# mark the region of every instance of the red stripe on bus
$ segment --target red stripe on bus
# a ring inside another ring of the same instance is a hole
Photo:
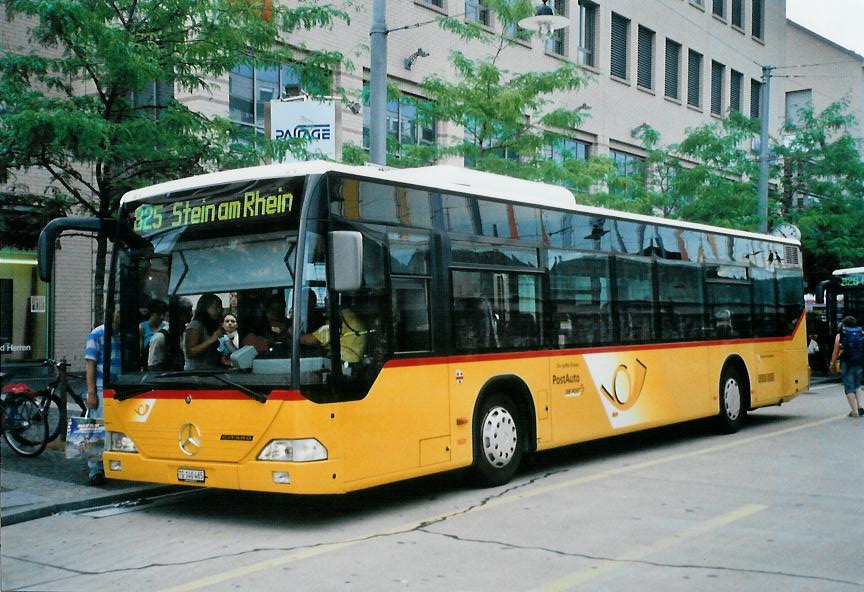
[[[187,395],[191,395],[193,400],[241,400],[245,399],[252,400],[248,396],[237,391],[218,391],[196,390],[191,389],[187,390],[155,390],[138,395],[130,400],[141,399],[183,400]],[[268,401],[300,401],[307,400],[301,394],[299,390],[273,390],[268,397]],[[106,389],[105,394],[106,397],[114,397],[114,392]]]

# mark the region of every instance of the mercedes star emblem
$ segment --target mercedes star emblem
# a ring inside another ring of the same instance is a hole
[[[201,438],[200,429],[194,424],[190,422],[183,425],[179,431],[179,446],[181,451],[188,456],[193,456],[200,450],[201,444]]]

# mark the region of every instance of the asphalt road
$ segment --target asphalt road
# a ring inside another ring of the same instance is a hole
[[[864,590],[864,419],[849,418],[839,384],[823,385],[783,407],[757,411],[743,430],[731,436],[718,436],[707,423],[697,422],[576,446],[539,455],[506,488],[474,489],[457,473],[421,479],[341,497],[308,498],[221,491],[193,491],[154,499],[140,506],[62,514],[2,528],[2,590],[209,590],[470,590],[474,591],[571,590],[742,590],[833,591]]]

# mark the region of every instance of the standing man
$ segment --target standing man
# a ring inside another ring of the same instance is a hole
[[[103,392],[104,376],[105,324],[98,326],[89,334],[86,345],[85,353],[88,418],[99,419],[104,418]],[[90,486],[99,486],[104,484],[105,478],[101,456],[98,461],[88,461],[88,481]],[[115,377],[119,374],[121,357],[119,339],[113,338],[111,343],[110,376]],[[113,331],[116,333],[119,322],[119,307],[114,309],[112,324]]]
[[[851,409],[849,417],[857,417],[864,414],[861,404],[859,393],[862,385],[862,365],[864,365],[864,333],[854,317],[848,316],[841,321],[840,329],[836,337],[833,350],[829,364],[829,372],[832,372],[839,357],[841,364],[841,375],[847,399]]]

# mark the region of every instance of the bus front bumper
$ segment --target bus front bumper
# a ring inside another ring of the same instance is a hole
[[[346,492],[340,478],[340,463],[335,460],[294,463],[289,462],[253,461],[242,463],[201,462],[191,459],[187,461],[158,459],[149,459],[135,453],[106,452],[102,457],[106,476],[112,479],[215,488],[299,494],[332,494]]]

